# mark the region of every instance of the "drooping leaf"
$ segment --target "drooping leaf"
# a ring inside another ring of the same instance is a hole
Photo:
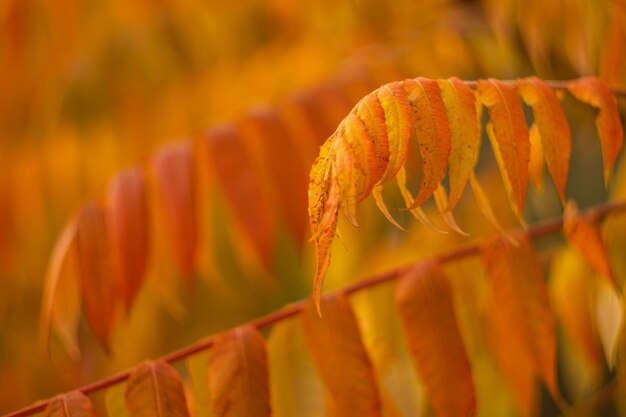
[[[422,180],[417,194],[411,208],[415,208],[423,204],[434,192],[445,174],[451,147],[451,132],[442,98],[440,89],[436,81],[420,77],[414,80],[404,80],[404,86],[408,100],[413,110],[413,123],[416,138],[422,158]]]
[[[554,320],[549,303],[547,288],[540,267],[530,244],[524,239],[519,240],[516,247],[506,240],[502,239],[487,243],[481,249],[483,263],[490,283],[489,312],[489,324],[491,340],[497,364],[508,381],[523,415],[527,416],[531,415],[536,405],[537,393],[535,386],[535,379],[540,378],[554,397],[560,400],[556,378]]]
[[[535,133],[541,138],[547,166],[562,202],[565,202],[565,189],[568,172],[571,149],[571,136],[570,129],[556,93],[546,82],[536,77],[530,77],[516,81],[523,101],[532,108],[536,129]],[[531,143],[533,134],[531,130]],[[531,156],[533,152],[531,147]]]
[[[244,148],[235,126],[230,124],[225,124],[210,130],[205,136],[204,140],[208,148],[209,155],[216,177],[222,188],[235,220],[248,238],[257,258],[267,267],[271,262],[274,243],[274,222],[268,202],[262,192],[262,188],[259,180],[255,174],[252,163]]]
[[[409,149],[409,144],[412,133],[412,121],[413,113],[402,83],[398,82],[394,82],[383,86],[375,91],[383,109],[386,123],[387,135],[389,147],[387,167],[379,184],[385,184],[395,177],[400,169],[405,163]]]
[[[190,141],[182,141],[166,145],[156,152],[152,159],[152,165],[158,190],[163,206],[175,261],[178,267],[189,283],[191,281],[196,260],[197,232],[197,221],[193,155],[192,154],[192,145]]]
[[[596,119],[596,125],[602,149],[604,164],[604,175],[605,181],[607,184],[611,176],[612,169],[623,143],[623,130],[620,119],[616,100],[604,82],[600,78],[588,76],[571,81],[567,83],[568,90],[579,100],[600,110]]]
[[[332,416],[355,415],[366,417],[371,416],[381,416],[381,402],[373,366],[363,344],[357,323],[349,303],[345,295],[335,295],[322,299],[321,306],[324,316],[320,317],[315,303],[311,301],[306,304],[302,317],[304,325],[306,341],[317,370],[326,390],[327,408]]]
[[[476,394],[469,362],[456,319],[451,288],[440,266],[436,263],[426,262],[413,269],[401,278],[396,289],[396,298],[400,314],[402,318],[408,345],[416,368],[426,388],[433,408],[439,417],[456,416],[473,416],[476,410]]]
[[[44,417],[96,417],[93,405],[90,399],[82,393],[78,391],[73,391],[68,393],[57,396],[52,399],[46,408],[43,414]]]
[[[528,178],[528,164],[530,156],[530,149],[529,136],[520,99],[514,86],[495,79],[478,81],[477,87],[481,100],[488,110],[491,121],[487,124],[487,132],[507,190],[511,199],[512,206],[519,219],[523,211]]]
[[[354,112],[361,120],[367,131],[370,142],[367,152],[370,170],[370,185],[372,188],[380,182],[388,167],[390,155],[389,141],[385,117],[385,111],[377,94],[367,94],[355,107]]]
[[[306,212],[306,186],[308,179],[308,166],[311,161],[304,161],[300,155],[294,138],[287,129],[277,113],[272,107],[255,107],[240,121],[242,133],[241,137],[252,157],[257,159],[262,170],[267,173],[268,178],[266,180],[270,192],[274,194],[276,207],[286,219],[286,223],[298,241],[302,243],[307,225]]]
[[[209,382],[213,412],[213,416],[226,417],[243,417],[248,416],[269,417],[271,412],[265,340],[256,328],[250,325],[246,325],[219,335],[216,339],[211,349],[209,367]]]
[[[606,279],[616,288],[618,287],[611,264],[609,259],[608,252],[598,226],[581,217],[577,210],[575,203],[569,202],[566,206],[564,214],[563,232],[570,246],[593,268]]]
[[[324,415],[324,403],[322,383],[316,373],[312,359],[306,348],[302,321],[297,318],[284,321],[273,326],[267,344],[269,368],[270,390],[273,417],[289,417],[293,416],[306,417],[315,417]]]
[[[148,213],[146,195],[146,187],[143,172],[137,168],[132,168],[121,172],[109,183],[108,194],[109,222],[113,259],[117,277],[119,281],[119,292],[128,313],[144,281],[146,270],[149,237],[148,232]]]
[[[77,250],[79,263],[82,300],[86,316],[95,335],[108,351],[108,341],[114,319],[116,295],[116,282],[112,263],[106,211],[99,203],[93,201],[86,204],[79,214],[77,226]]]
[[[480,142],[480,121],[477,114],[475,95],[466,83],[457,78],[453,77],[446,80],[438,80],[442,98],[446,109],[451,132],[451,150],[449,160],[448,175],[450,186],[449,202],[446,210],[452,210],[458,203],[477,161]]]
[[[182,380],[176,369],[166,362],[159,361],[144,363],[135,368],[128,379],[125,395],[126,407],[130,416],[135,417],[189,417]]]
[[[44,350],[48,350],[50,326],[54,325],[68,353],[75,359],[79,357],[80,353],[77,333],[80,315],[80,292],[79,288],[80,272],[78,268],[76,241],[76,220],[72,219],[67,223],[56,243],[49,264],[44,285],[40,327],[40,340]]]

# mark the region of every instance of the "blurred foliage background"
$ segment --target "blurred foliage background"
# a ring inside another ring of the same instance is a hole
[[[201,257],[194,291],[186,291],[170,278],[178,275],[165,249],[150,274],[168,282],[165,288],[148,287],[141,295],[131,315],[119,324],[113,337],[111,357],[106,355],[82,322],[80,331],[81,357],[72,359],[54,337],[50,354],[41,350],[37,335],[43,284],[51,249],[64,224],[88,198],[102,192],[108,179],[120,169],[145,162],[161,144],[182,138],[195,138],[216,122],[239,119],[249,107],[263,103],[279,105],[299,91],[337,81],[368,79],[376,85],[407,77],[513,78],[533,74],[552,80],[600,73],[609,83],[624,84],[624,3],[619,1],[561,0],[552,2],[507,0],[460,1],[252,0],[225,2],[210,0],[2,0],[0,4],[0,345],[0,412],[8,412],[40,398],[46,398],[185,345],[214,332],[236,325],[310,293],[313,246],[297,242],[285,232],[277,240],[273,280],[265,281],[238,264],[236,236],[230,232],[227,210],[218,197],[211,204],[211,236],[213,256]],[[462,241],[459,236],[437,235],[414,224],[408,234],[398,233],[366,204],[362,229],[341,228],[349,253],[338,245],[326,288],[337,287],[371,273],[448,248]],[[600,153],[593,126],[593,113],[566,99],[565,105],[575,135],[568,192],[583,207],[608,198],[602,180]],[[514,225],[499,176],[488,176],[495,165],[491,154],[481,155],[485,183],[504,225]],[[547,189],[543,195],[530,194],[527,217],[530,221],[561,213],[555,190]],[[458,220],[474,237],[484,235],[490,230],[473,205],[459,209]],[[370,311],[371,327],[385,315]]]

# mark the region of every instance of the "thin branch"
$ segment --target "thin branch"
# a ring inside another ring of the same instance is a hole
[[[337,291],[348,295],[394,280],[425,259],[421,259],[412,263],[357,282]],[[563,225],[563,218],[559,217],[541,222],[525,229],[518,229],[510,233],[514,237],[534,239],[560,232]],[[297,315],[302,311],[306,300],[300,300],[265,316],[253,320],[249,323],[259,329],[270,326]],[[597,205],[585,211],[584,217],[591,221],[600,221],[611,214],[626,211],[626,200]],[[127,370],[114,375],[94,382],[76,389],[87,395],[126,381],[130,377],[131,370]],[[211,347],[214,339],[211,337],[164,356],[159,359],[170,363],[181,360]],[[429,258],[444,263],[456,261],[480,253],[480,243],[473,243],[439,255]],[[6,415],[3,417],[25,417],[43,411],[51,400],[46,400]]]

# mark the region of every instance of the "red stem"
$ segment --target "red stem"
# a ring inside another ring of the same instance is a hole
[[[393,280],[424,260],[419,260],[412,263],[360,281],[343,288],[337,291],[349,295]],[[274,324],[297,315],[302,311],[306,300],[300,300],[265,316],[252,320],[250,324],[260,329]],[[564,219],[560,217],[536,224],[526,229],[518,229],[510,233],[514,236],[533,239],[556,233],[562,229]],[[127,370],[76,389],[87,395],[126,381],[129,377],[132,370]],[[213,338],[208,338],[157,359],[172,363],[183,359],[211,347],[213,343]],[[587,210],[584,215],[589,221],[599,221],[610,214],[626,210],[626,201],[619,201],[595,206]],[[451,262],[477,254],[480,250],[480,243],[473,243],[430,258],[443,263]],[[6,415],[3,417],[25,417],[43,411],[52,400],[46,400]]]

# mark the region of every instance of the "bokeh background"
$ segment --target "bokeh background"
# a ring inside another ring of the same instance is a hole
[[[271,268],[245,264],[246,250],[238,247],[238,233],[218,185],[198,214],[210,225],[201,231],[194,290],[186,291],[166,243],[156,240],[149,281],[129,317],[118,320],[108,356],[81,318],[77,332],[81,355],[69,354],[63,341],[53,331],[48,352],[41,346],[38,329],[46,273],[54,244],[66,223],[87,200],[102,195],[110,178],[125,167],[146,165],[164,143],[198,137],[219,122],[240,122],[250,109],[268,105],[284,113],[302,97],[317,97],[315,105],[330,114],[315,135],[330,135],[337,120],[364,94],[384,83],[409,77],[512,78],[535,74],[547,79],[566,79],[588,74],[599,74],[613,85],[625,84],[625,2],[585,0],[533,1],[465,1],[249,0],[230,2],[207,0],[1,0],[0,9],[0,413],[8,412],[179,348],[205,336],[257,317],[310,293],[313,246],[279,225]],[[339,245],[326,288],[332,288],[464,241],[459,236],[437,236],[415,224],[406,235],[393,230],[366,205],[362,230],[341,227],[347,251]],[[600,150],[594,133],[593,112],[567,98],[564,103],[575,135],[568,192],[583,207],[606,199],[609,192],[620,193],[620,182],[607,192],[602,181]],[[543,194],[530,194],[526,218],[531,221],[561,213],[558,199],[549,184]],[[459,223],[474,236],[486,235],[490,229],[473,206],[459,208]],[[495,196],[505,196],[498,176],[488,175],[495,165],[485,150],[481,158],[486,188]],[[504,198],[492,200],[505,225],[516,225]],[[584,369],[575,375],[602,380]],[[293,136],[304,138],[312,133],[294,129]],[[314,155],[306,152],[302,158],[311,165]],[[406,224],[411,223],[401,212],[398,217]],[[571,389],[582,396],[584,387]]]

